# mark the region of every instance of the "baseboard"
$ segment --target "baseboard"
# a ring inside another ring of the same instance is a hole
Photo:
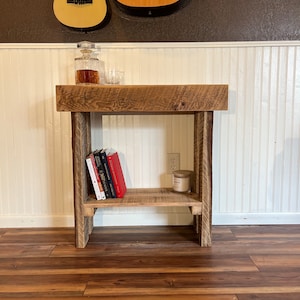
[[[74,216],[72,215],[62,215],[58,216],[1,216],[0,221],[0,228],[28,228],[32,227],[33,228],[44,227],[48,228],[55,227],[73,227],[74,225]]]
[[[253,213],[243,214],[237,213],[227,214],[229,213],[223,214],[213,214],[213,218],[212,221],[213,225],[265,225],[296,224],[300,224],[300,212],[296,212],[294,213]]]
[[[126,213],[101,212],[96,213],[94,220],[94,226],[145,226],[174,225],[189,225],[192,221],[192,216],[188,213],[175,211],[167,213],[162,211],[145,213],[131,211]],[[294,224],[300,224],[300,213],[260,213],[237,214],[213,214],[213,218],[212,221],[213,225],[271,225]],[[73,215],[63,215],[61,216],[2,216],[0,219],[0,228],[28,228],[33,227],[74,227],[74,219]]]

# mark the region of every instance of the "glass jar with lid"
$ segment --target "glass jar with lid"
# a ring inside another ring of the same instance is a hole
[[[177,192],[190,192],[191,190],[191,177],[193,172],[189,170],[175,170],[177,171],[173,171],[173,190]]]
[[[102,83],[101,79],[104,67],[104,63],[98,59],[95,44],[91,42],[85,41],[81,42],[77,44],[78,49],[79,48],[82,55],[75,58],[75,78],[76,84],[98,84]]]

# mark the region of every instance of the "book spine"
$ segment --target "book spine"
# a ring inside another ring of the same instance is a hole
[[[97,180],[94,168],[92,163],[92,159],[89,157],[86,158],[86,162],[88,169],[89,173],[92,183],[95,194],[97,200],[101,200],[101,193]]]
[[[108,163],[110,170],[112,178],[113,183],[115,188],[116,196],[117,198],[121,198],[121,193],[120,186],[119,186],[116,174],[116,169],[115,171],[114,165],[112,161],[111,157],[108,157]]]
[[[123,173],[118,154],[117,152],[107,156],[107,158],[112,177],[116,192],[116,196],[121,199],[124,195],[126,191],[126,186]]]
[[[106,175],[105,169],[100,156],[100,152],[99,151],[95,151],[97,152],[94,152],[94,156],[96,164],[100,178],[102,185],[107,199],[108,198],[112,198],[111,190],[108,183]]]
[[[101,196],[100,200],[102,200],[106,199],[106,197],[102,184],[98,170],[97,166],[96,165],[95,159],[93,154],[91,154],[92,166],[93,164],[94,171],[96,175],[97,182],[100,190],[100,194]]]
[[[108,184],[109,187],[111,192],[111,196],[112,198],[116,198],[116,194],[114,185],[112,179],[112,178],[108,164],[108,163],[105,151],[101,151],[100,154],[100,158],[103,164],[105,171],[106,177]]]

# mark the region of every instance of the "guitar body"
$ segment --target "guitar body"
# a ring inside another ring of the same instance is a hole
[[[81,30],[91,30],[96,28],[107,21],[108,15],[109,15],[107,1],[105,0],[54,0],[53,5],[53,10],[56,17],[63,25],[76,29]]]
[[[179,9],[181,5],[184,0],[115,0],[118,5],[121,9],[127,13],[134,15],[141,16],[147,16],[152,17],[159,16],[168,15]]]
[[[179,2],[179,0],[119,0],[116,2],[118,2],[129,7],[140,7],[149,8],[160,7],[170,5]]]

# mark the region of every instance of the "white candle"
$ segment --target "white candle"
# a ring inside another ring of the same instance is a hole
[[[190,178],[192,173],[192,171],[186,170],[178,170],[173,172],[173,190],[177,192],[190,192],[191,188]]]

